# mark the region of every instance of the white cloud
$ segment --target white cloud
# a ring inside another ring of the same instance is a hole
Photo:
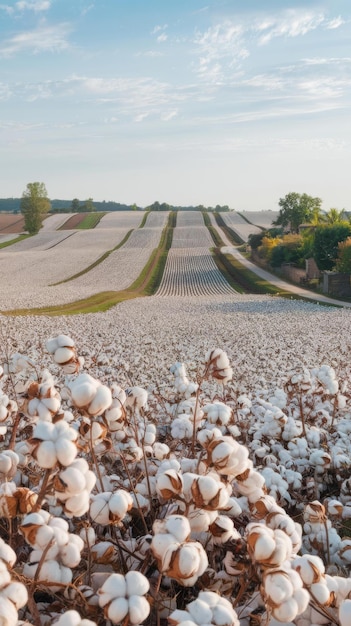
[[[151,32],[152,35],[157,34],[157,33],[166,29],[167,29],[168,25],[166,24],[162,25],[156,25]]]
[[[53,26],[41,25],[35,30],[20,33],[5,41],[0,47],[0,56],[5,57],[9,57],[22,52],[36,54],[43,52],[57,52],[65,50],[70,47],[67,38],[71,28],[68,24],[60,24]]]
[[[263,33],[258,40],[259,45],[264,45],[268,43],[273,39],[279,37],[293,37],[302,36],[322,25],[325,21],[324,13],[302,12],[291,10],[282,15],[270,20],[265,20],[256,24],[253,29],[259,33]]]
[[[15,6],[18,11],[31,10],[35,12],[39,12],[46,11],[50,8],[51,0],[20,0],[15,3]]]
[[[174,110],[169,112],[162,115],[161,116],[162,121],[169,121],[174,118],[178,115],[178,110],[176,109]]]
[[[164,33],[163,33],[157,37],[157,42],[161,43],[166,41],[168,38],[168,36]]]
[[[346,22],[339,16],[337,17],[329,21],[326,26],[329,29],[334,29],[338,28]]]

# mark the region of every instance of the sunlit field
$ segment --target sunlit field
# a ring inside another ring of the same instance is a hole
[[[0,370],[0,519],[0,622],[7,625],[121,626],[273,626],[350,625],[351,505],[350,390],[350,353],[351,319],[349,310],[269,296],[236,294],[219,271],[210,252],[214,244],[200,212],[179,213],[163,277],[157,295],[126,301],[104,313],[63,317],[1,317]],[[1,309],[70,301],[98,291],[120,289],[133,283],[160,241],[169,214],[155,213],[139,228],[141,221],[107,215],[93,231],[58,231],[60,220],[31,238],[0,251]],[[51,283],[74,275],[120,243],[132,229],[124,244],[84,274],[55,287]]]

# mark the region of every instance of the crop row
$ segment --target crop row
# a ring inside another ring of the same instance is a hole
[[[168,256],[165,271],[157,296],[197,296],[223,294],[233,293],[233,291],[218,269],[212,257],[207,248],[197,248],[194,250],[188,248],[184,249],[170,249]]]

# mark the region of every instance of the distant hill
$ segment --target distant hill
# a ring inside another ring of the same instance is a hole
[[[114,211],[137,210],[142,210],[142,208],[135,205],[128,205],[110,201],[105,201],[99,202],[93,201],[93,204],[96,211]],[[21,198],[9,198],[1,199],[0,197],[0,212],[20,213],[20,208]],[[54,199],[49,201],[51,201],[52,211],[57,212],[72,212],[72,200],[66,200]],[[85,201],[81,201],[80,204],[83,211],[83,208]]]

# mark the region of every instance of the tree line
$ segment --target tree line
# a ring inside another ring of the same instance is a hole
[[[347,212],[343,209],[331,208],[326,212],[321,211],[322,200],[317,197],[291,192],[279,200],[280,209],[272,228],[255,235],[250,235],[248,242],[252,249],[264,260],[273,267],[279,267],[285,263],[291,263],[304,268],[306,259],[313,258],[321,271],[335,270],[346,273],[351,273],[351,222]]]

